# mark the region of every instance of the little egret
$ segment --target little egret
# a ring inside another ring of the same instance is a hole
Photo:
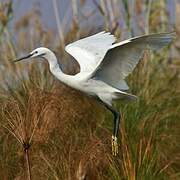
[[[91,96],[96,97],[107,109],[111,111],[114,117],[114,125],[112,139],[112,151],[113,155],[117,155],[118,151],[118,145],[117,140],[118,132],[120,121],[120,114],[112,105],[112,100],[126,99],[133,100],[137,98],[135,96],[123,91],[130,89],[129,88],[125,81],[125,77],[126,77],[131,73],[142,57],[145,50],[151,49],[153,50],[157,50],[170,43],[175,35],[175,33],[165,33],[146,35],[132,38],[121,42],[115,43],[116,39],[113,35],[108,32],[101,32],[96,34],[79,40],[66,46],[64,49],[76,59],[80,66],[80,72],[75,75],[70,75],[63,73],[59,65],[56,57],[54,53],[49,49],[44,47],[40,47],[34,50],[28,55],[24,57],[15,60],[14,62],[29,58],[34,58],[39,57],[48,61],[51,73],[59,80],[63,83],[73,88],[81,91]]]

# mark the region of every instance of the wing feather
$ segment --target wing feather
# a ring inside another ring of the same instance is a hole
[[[147,35],[139,37],[132,38],[128,40],[117,43],[111,46],[111,48],[107,53],[103,60],[95,72],[93,76],[93,78],[99,79],[102,80],[110,85],[122,90],[126,90],[129,88],[128,87],[124,80],[126,76],[128,76],[133,70],[136,66],[143,55],[144,51],[148,49],[157,50],[161,48],[170,43],[175,36],[175,33],[162,33],[158,34],[155,34]]]
[[[103,31],[97,34],[93,35],[89,37],[84,38],[72,43],[67,45],[65,48],[65,50],[75,58],[78,62],[80,66],[80,73],[85,74],[85,72],[88,73],[94,72],[94,71],[100,63],[104,57],[106,53],[110,48],[111,47],[113,42],[115,42],[115,37],[108,32],[107,33]]]

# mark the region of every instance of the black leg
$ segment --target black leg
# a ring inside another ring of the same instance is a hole
[[[120,113],[111,106],[101,101],[100,101],[107,109],[111,111],[114,117],[114,125],[113,129],[112,144],[112,151],[113,155],[114,155],[116,156],[118,152],[118,147],[117,138],[119,130],[120,120]]]
[[[114,136],[117,137],[118,136],[120,121],[120,113],[116,111],[116,115],[114,115],[115,122],[114,123]]]
[[[114,108],[110,106],[106,104],[105,103],[105,107],[112,112],[112,113],[114,117],[114,124],[113,133],[114,137],[117,137],[118,135],[119,130],[120,118],[120,114],[117,110],[113,109]]]

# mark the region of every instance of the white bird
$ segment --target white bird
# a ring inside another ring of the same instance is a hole
[[[165,33],[146,35],[133,38],[126,40],[121,42],[115,43],[116,39],[113,35],[108,32],[101,32],[99,33],[79,40],[66,46],[65,50],[75,58],[78,62],[80,66],[80,72],[75,75],[70,75],[63,73],[59,65],[56,57],[54,53],[49,49],[44,47],[40,47],[34,50],[28,55],[24,57],[15,60],[15,62],[28,58],[34,58],[39,57],[48,61],[51,73],[59,80],[63,83],[73,88],[83,92],[94,97],[100,101],[107,109],[111,111],[114,116],[114,125],[112,139],[112,151],[115,156],[118,152],[118,145],[117,140],[118,132],[120,121],[120,114],[112,105],[112,100],[127,99],[136,99],[136,96],[135,96],[123,91],[130,89],[124,79],[133,71],[133,70],[143,55],[144,51],[148,49],[157,50],[170,43],[174,37],[176,33]]]

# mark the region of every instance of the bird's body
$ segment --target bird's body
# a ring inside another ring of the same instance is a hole
[[[119,99],[136,99],[136,96],[135,96],[123,91],[129,89],[129,88],[125,81],[125,77],[127,77],[129,73],[131,73],[143,55],[144,51],[148,49],[157,50],[161,48],[171,42],[174,36],[174,33],[165,33],[148,35],[132,38],[118,43],[114,43],[116,39],[109,33],[102,32],[80,40],[66,46],[66,51],[74,57],[78,62],[80,66],[80,72],[75,75],[64,74],[61,69],[59,65],[56,57],[54,53],[50,50],[46,48],[42,47],[38,48],[33,51],[27,56],[16,60],[17,61],[27,58],[37,57],[41,57],[49,62],[50,71],[53,75],[63,83],[86,94],[97,97],[113,114],[114,116],[114,126],[112,140],[112,145],[114,154],[116,155],[118,150],[117,147],[117,137],[120,119],[120,113],[112,107],[112,101]]]
[[[122,93],[122,95],[128,95],[128,94],[115,88],[100,80],[97,80],[93,78],[86,78],[88,77],[83,74],[78,75],[80,74],[74,75],[76,76],[64,74],[61,70],[58,65],[58,62],[55,63],[51,61],[49,62],[50,68],[50,70],[53,75],[63,83],[73,88],[83,92],[89,95],[98,97],[99,98],[103,101],[110,105],[113,99],[116,99],[115,93]],[[55,58],[54,61],[57,61]],[[119,98],[118,96],[117,100]]]

